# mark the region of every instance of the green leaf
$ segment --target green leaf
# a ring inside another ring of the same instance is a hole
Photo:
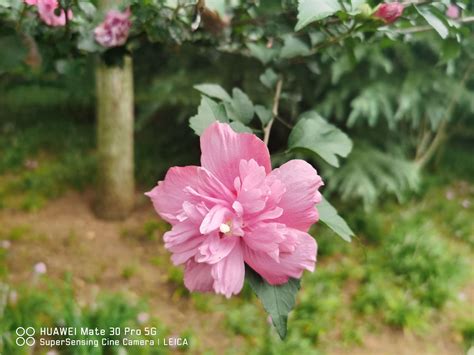
[[[252,43],[247,43],[247,47],[250,51],[251,55],[259,60],[264,64],[268,63],[274,58],[276,53],[275,49],[269,48],[268,49],[265,45]]]
[[[196,134],[200,136],[209,125],[216,121],[224,122],[228,122],[228,120],[223,105],[217,103],[206,96],[202,96],[200,105],[198,108],[198,114],[190,118],[190,127],[194,130]]]
[[[421,9],[415,6],[417,10],[423,18],[427,21],[429,25],[433,27],[438,34],[444,39],[448,36],[449,32],[448,28],[443,21],[431,12],[427,10],[423,9]]]
[[[271,69],[269,68],[262,74],[261,74],[259,78],[263,85],[270,89],[273,89],[275,86],[278,79],[278,75]]]
[[[252,129],[250,127],[246,126],[242,123],[238,121],[233,121],[235,122],[231,122],[230,125],[235,132],[242,133],[253,133]]]
[[[288,314],[293,308],[295,304],[297,291],[300,289],[300,280],[290,278],[288,282],[282,285],[274,286],[269,284],[259,275],[247,265],[246,270],[246,278],[250,286],[262,303],[265,309],[271,316],[273,325],[274,325],[281,339],[285,338],[287,331]]]
[[[268,109],[265,107],[261,105],[256,105],[255,107],[255,111],[263,126],[266,126],[268,123],[272,118],[272,112]]]
[[[374,207],[376,203],[383,196],[389,194],[395,194],[401,203],[409,192],[418,190],[420,178],[420,171],[416,164],[405,156],[403,149],[394,145],[389,145],[389,151],[383,151],[363,141],[359,141],[353,150],[350,156],[342,167],[338,169],[330,169],[326,172],[327,178],[327,182],[325,190],[329,193],[337,193],[343,201],[350,200],[361,200],[366,211]]]
[[[194,88],[199,91],[205,95],[210,97],[219,99],[223,101],[228,101],[228,102],[232,101],[232,99],[228,93],[220,86],[216,84],[213,84],[205,83],[203,84],[195,85]]]
[[[294,36],[290,35],[284,36],[284,44],[282,48],[280,53],[280,57],[284,59],[288,59],[299,56],[304,56],[310,54],[310,49],[307,44],[302,41]]]
[[[232,102],[224,102],[226,111],[230,119],[239,121],[247,125],[252,119],[254,115],[254,107],[252,102],[247,95],[238,88],[234,88],[232,92]]]
[[[319,155],[320,157],[333,166],[338,167],[339,163],[338,156],[346,158],[352,149],[352,142],[348,136],[337,127],[329,123],[314,111],[310,111],[302,116],[289,135],[288,145],[290,149],[295,149],[300,148],[307,149]]]
[[[27,48],[25,47],[24,43],[20,37],[16,35],[11,35],[0,38],[0,73],[3,71],[13,70],[21,66],[28,52]]]
[[[95,15],[97,10],[93,3],[88,1],[79,1],[78,4],[79,7],[88,18],[93,18]]]
[[[351,237],[355,235],[343,218],[339,216],[337,210],[323,197],[321,202],[317,206],[320,221],[325,224],[339,236],[347,242],[351,242]]]
[[[298,0],[298,21],[295,28],[295,32],[300,30],[309,24],[320,20],[332,15],[341,10],[340,4],[338,0]]]

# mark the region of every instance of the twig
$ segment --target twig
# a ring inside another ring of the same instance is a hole
[[[287,122],[282,118],[278,115],[279,116],[275,116],[274,118],[286,127],[290,129],[294,128],[293,127],[293,125],[291,125],[291,124]]]
[[[416,26],[411,28],[403,29],[399,29],[394,31],[397,33],[404,34],[408,34],[422,32],[433,30],[433,27],[429,26]],[[453,20],[459,23],[470,23],[474,22],[474,16],[468,16],[470,17],[465,17],[457,20]]]
[[[274,121],[276,117],[278,117],[279,104],[281,93],[283,81],[282,79],[279,79],[276,85],[275,93],[273,102],[272,113],[272,117],[268,124],[264,127],[264,142],[267,146],[269,141],[271,129]]]
[[[453,94],[448,105],[445,116],[439,125],[435,136],[429,147],[426,149],[425,153],[415,161],[421,169],[430,161],[434,154],[446,137],[446,130],[448,122],[459,99],[460,94],[459,91],[453,92]],[[470,74],[474,68],[474,63],[471,63],[467,69],[460,83],[460,86],[464,85],[469,78]]]

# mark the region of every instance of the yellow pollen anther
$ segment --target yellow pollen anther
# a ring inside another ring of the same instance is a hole
[[[231,229],[229,225],[225,223],[224,223],[222,224],[221,224],[219,229],[221,230],[219,231],[225,234],[229,232],[230,232]]]

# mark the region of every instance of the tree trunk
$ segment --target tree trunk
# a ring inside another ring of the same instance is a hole
[[[96,73],[97,117],[98,176],[95,210],[98,216],[105,219],[123,219],[130,213],[134,205],[134,181],[133,126],[134,122],[133,103],[133,82],[132,59],[127,56],[124,60],[123,66],[107,66],[102,60],[97,64]]]

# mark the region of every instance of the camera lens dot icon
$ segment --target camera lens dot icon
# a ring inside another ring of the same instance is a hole
[[[32,347],[35,343],[35,338],[33,337],[35,333],[35,329],[32,327],[28,327],[26,328],[22,327],[18,327],[16,330],[17,337],[16,341],[16,345],[21,347],[26,345]]]

